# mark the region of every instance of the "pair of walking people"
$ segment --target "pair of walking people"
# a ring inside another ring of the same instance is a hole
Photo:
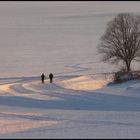
[[[53,74],[51,72],[49,75],[50,83],[54,82],[53,81]],[[43,74],[45,73],[42,73],[41,78],[42,83],[44,83],[45,77],[47,77]]]

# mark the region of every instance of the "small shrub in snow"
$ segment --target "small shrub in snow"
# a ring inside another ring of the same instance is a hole
[[[135,71],[131,74],[133,74],[134,79],[140,79],[140,71]]]
[[[135,77],[132,73],[128,73],[123,71],[118,71],[120,72],[116,72],[114,76],[114,82],[116,83],[120,83],[126,81],[135,79]]]
[[[121,81],[125,81],[134,79],[132,74],[123,74],[125,75],[121,75],[120,78]]]
[[[114,76],[114,82],[116,83],[120,83],[121,82],[120,77],[120,72],[116,72]]]

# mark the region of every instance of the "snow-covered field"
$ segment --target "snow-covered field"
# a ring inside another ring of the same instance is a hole
[[[0,87],[0,138],[139,138],[140,136],[140,80],[134,80],[121,84],[107,86],[106,84],[111,81],[112,76],[100,74],[101,75],[73,76],[58,76],[54,78],[54,83],[49,83],[48,79],[45,80],[45,84],[41,84],[40,77],[32,77],[10,78],[0,79],[1,84]]]
[[[100,56],[97,52],[97,47],[101,36],[104,32],[108,21],[115,17],[119,12],[133,12],[140,15],[140,2],[118,1],[110,1],[106,2],[100,1],[70,2],[53,2],[49,1],[43,2],[16,2],[0,2],[0,138],[140,138],[140,80],[132,80],[119,85],[108,84],[112,79],[111,73],[118,69],[111,65],[100,62]],[[47,77],[50,72],[54,73],[54,83],[50,84],[48,78],[45,80],[45,84],[41,84],[40,75],[44,72]],[[132,65],[134,69],[139,70],[140,66],[138,62]]]

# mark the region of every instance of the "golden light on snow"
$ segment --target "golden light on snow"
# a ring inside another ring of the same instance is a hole
[[[31,82],[23,83],[18,83],[8,84],[0,85],[0,91],[3,91],[0,94],[3,95],[8,95],[28,97],[35,99],[44,100],[60,100],[60,98],[58,97],[48,96],[50,95],[44,94],[43,95],[42,90],[46,91],[48,87],[48,85],[46,84],[42,85],[41,83],[40,85],[40,81],[32,81],[34,82],[29,83]],[[39,94],[34,94],[37,92]]]
[[[10,88],[12,84],[3,84],[5,85],[0,85],[0,91],[5,91],[0,93],[3,93],[5,96],[6,93],[11,91],[11,88]],[[5,93],[4,94],[4,92],[5,92]]]
[[[23,118],[21,114],[21,118],[18,113],[16,115],[15,113],[13,114],[6,114],[12,117],[5,117],[7,116],[0,118],[0,134],[7,134],[19,132],[29,130],[35,128],[42,127],[51,126],[59,123],[63,121],[56,120],[58,121],[49,119],[44,120],[43,118],[43,120],[33,119],[35,114],[34,115],[32,114],[28,115],[30,114],[24,114]],[[30,119],[26,118],[28,117],[32,118]],[[14,118],[11,116],[12,115],[14,116]]]
[[[77,90],[95,90],[101,88],[107,84],[108,82],[108,80],[106,79],[97,79],[95,80],[89,76],[81,76],[79,77],[70,79],[62,81],[66,88]]]

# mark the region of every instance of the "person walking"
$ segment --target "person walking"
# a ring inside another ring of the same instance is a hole
[[[45,77],[44,73],[42,73],[41,77],[42,85],[44,83]]]
[[[49,75],[50,83],[54,82],[53,81],[53,74],[51,72]]]

